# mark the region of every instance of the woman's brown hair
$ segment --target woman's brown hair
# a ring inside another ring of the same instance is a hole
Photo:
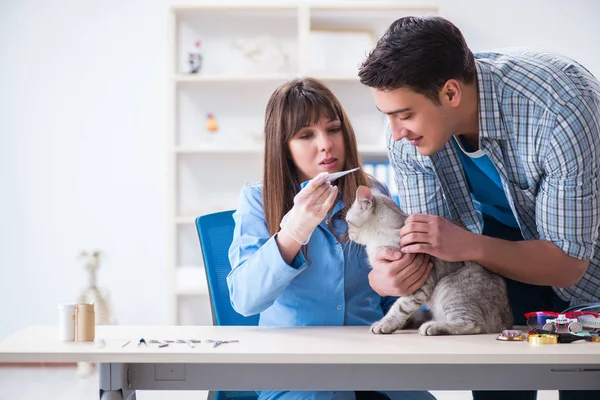
[[[339,194],[344,200],[343,216],[354,202],[357,186],[372,186],[371,180],[363,170],[361,161],[358,154],[356,136],[349,119],[335,95],[321,82],[312,78],[300,78],[288,82],[277,88],[271,96],[266,107],[265,120],[265,139],[263,181],[263,204],[267,225],[271,235],[277,233],[283,216],[293,207],[294,196],[301,190],[297,169],[293,161],[289,147],[289,140],[302,128],[317,123],[322,116],[332,119],[339,119],[344,140],[345,156],[342,170],[362,167],[357,171],[338,179]]]

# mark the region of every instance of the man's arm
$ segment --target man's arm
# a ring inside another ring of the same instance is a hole
[[[589,261],[579,259],[569,256],[552,242],[541,240],[519,241],[515,242],[498,239],[476,234],[478,241],[473,248],[474,254],[469,259],[479,263],[494,272],[511,279],[525,283],[566,288],[573,286],[579,282],[588,268]]]
[[[577,97],[568,102],[557,116],[553,130],[544,138],[539,155],[544,173],[536,198],[536,226],[540,240],[514,242],[482,236],[462,229],[441,218],[428,215],[415,215],[407,218],[407,224],[401,231],[403,251],[407,253],[424,252],[448,261],[460,261],[473,260],[501,275],[523,282],[541,285],[550,285],[563,288],[575,285],[585,274],[597,240],[600,204],[600,152],[600,106],[596,98]]]
[[[409,217],[405,226],[401,231],[401,237],[402,253],[419,253],[423,252],[447,261],[474,261],[499,274],[508,278],[526,283],[562,287],[569,287],[575,285],[586,272],[589,262],[569,256],[553,243],[545,240],[518,241],[514,242],[480,235],[461,228],[443,218],[429,215],[416,214]]]

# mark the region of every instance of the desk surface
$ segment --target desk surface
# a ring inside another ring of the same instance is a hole
[[[524,342],[507,342],[495,340],[497,335],[442,336],[424,337],[413,331],[401,331],[391,335],[373,335],[367,327],[296,327],[292,328],[260,327],[170,326],[96,326],[96,337],[104,339],[105,345],[102,349],[94,343],[58,342],[58,328],[54,326],[31,326],[0,341],[0,362],[74,362],[78,361],[128,363],[186,363],[283,364],[598,364],[600,360],[600,343],[580,342],[565,344],[534,346]],[[142,337],[146,339],[199,339],[203,341],[193,348],[181,343],[175,343],[160,349],[156,343],[138,347],[136,342]],[[224,344],[214,349],[210,343],[203,343],[208,339],[219,340],[238,339],[239,343]],[[127,346],[121,347],[126,341],[131,341]]]

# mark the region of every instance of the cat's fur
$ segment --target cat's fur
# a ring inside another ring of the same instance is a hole
[[[383,318],[372,325],[371,329],[373,333],[391,333],[404,327],[409,319],[422,305],[427,304],[432,311],[433,319],[422,324],[419,328],[419,333],[423,335],[450,335],[493,333],[512,328],[513,318],[509,305],[504,279],[473,262],[448,262],[432,257],[433,268],[423,286],[412,294],[398,299]],[[392,199],[366,187],[362,186],[357,189],[355,202],[348,211],[346,217],[349,238],[353,241],[366,246],[369,261],[372,265],[377,251],[386,247],[400,250],[400,239],[399,232],[407,217]]]

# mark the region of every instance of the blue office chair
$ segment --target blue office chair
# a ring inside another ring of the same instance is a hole
[[[226,326],[236,325],[251,326],[258,325],[259,314],[247,317],[238,314],[231,305],[226,278],[231,270],[231,266],[228,257],[228,251],[232,241],[234,227],[233,210],[199,216],[196,220],[196,225],[203,257],[212,313],[213,325]],[[224,400],[228,399],[245,400],[255,400],[257,396],[256,392],[228,391],[209,392],[209,399]]]

